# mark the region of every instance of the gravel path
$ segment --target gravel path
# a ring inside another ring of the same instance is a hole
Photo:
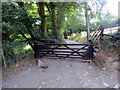
[[[48,69],[46,70],[44,70],[40,68],[35,64],[31,66],[29,66],[23,70],[22,70],[15,74],[8,76],[3,82],[3,88],[102,88],[111,87],[111,88],[115,86],[118,82],[117,72],[109,72],[105,70],[102,70],[95,66],[91,63],[80,62],[79,60],[73,60],[65,59],[67,60],[58,59],[56,60],[48,59],[43,60],[48,64]]]
[[[81,44],[77,42],[76,42],[66,39],[65,40],[66,42],[70,44]]]

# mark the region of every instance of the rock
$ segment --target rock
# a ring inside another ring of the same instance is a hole
[[[87,74],[82,74],[85,76],[87,76]]]
[[[29,64],[29,66],[32,66],[32,64]]]
[[[112,61],[114,59],[112,58],[108,58],[109,61]]]
[[[57,82],[60,78],[58,78],[60,77],[56,78]]]
[[[47,71],[43,69],[41,71],[45,72]]]
[[[57,80],[61,80],[59,79],[63,76],[57,76],[56,80],[59,81]]]
[[[45,64],[40,60],[38,60],[38,67],[44,66]]]
[[[74,65],[71,65],[72,68]]]
[[[109,77],[112,79],[113,79],[113,77]]]
[[[28,69],[29,72],[31,69]]]
[[[66,66],[66,68],[69,68],[69,66]]]
[[[46,85],[46,82],[44,81],[40,82],[44,85]]]
[[[15,84],[14,88],[18,88],[17,84],[16,86]]]
[[[43,87],[39,86],[38,89],[41,89]]]
[[[118,84],[114,86],[114,88],[119,89],[120,89],[120,84]]]
[[[108,88],[110,86],[106,83],[103,83],[104,86]]]
[[[84,83],[84,86],[88,85],[86,84],[88,83]]]
[[[88,74],[88,72],[85,73]]]
[[[16,68],[17,67],[20,65],[16,64]]]
[[[38,60],[38,67],[45,69],[49,68],[48,67],[48,65],[47,65],[40,60]]]
[[[87,86],[86,82],[85,84],[84,82],[82,88],[86,88],[84,87]]]
[[[46,69],[48,68],[47,64],[46,66],[42,66],[39,68]]]
[[[64,88],[67,86],[62,86]]]
[[[103,70],[107,70],[105,68],[101,68]]]
[[[91,82],[91,80],[88,80],[88,82]]]
[[[98,78],[94,78],[97,80],[98,80]]]

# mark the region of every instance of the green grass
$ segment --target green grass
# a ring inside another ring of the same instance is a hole
[[[82,32],[80,33],[75,33],[70,36],[68,36],[68,39],[76,42],[82,43],[86,43],[87,39],[87,35],[86,32]]]

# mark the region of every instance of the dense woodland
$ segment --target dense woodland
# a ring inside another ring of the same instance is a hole
[[[34,43],[35,41],[39,41],[42,43],[65,43],[64,39],[67,39],[69,35],[70,36],[75,33],[81,33],[82,31],[86,31],[86,23],[85,16],[86,8],[85,3],[69,2],[2,2],[2,47],[4,55],[4,59],[6,60],[7,66],[9,66],[25,58],[32,57],[33,57],[34,49]],[[95,30],[99,25],[103,24],[106,28],[115,27],[119,25],[119,21],[117,17],[112,16],[109,12],[103,13],[101,12],[103,7],[106,4],[103,2],[98,1],[100,0],[93,0],[93,4],[96,4],[94,8],[89,7],[89,11],[90,27],[91,31]]]

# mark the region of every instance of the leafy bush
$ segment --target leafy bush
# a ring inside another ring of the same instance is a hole
[[[112,36],[111,41],[112,42],[108,43],[108,47],[111,48],[115,48],[119,47],[120,43],[120,31],[118,29],[118,32],[117,32]]]

